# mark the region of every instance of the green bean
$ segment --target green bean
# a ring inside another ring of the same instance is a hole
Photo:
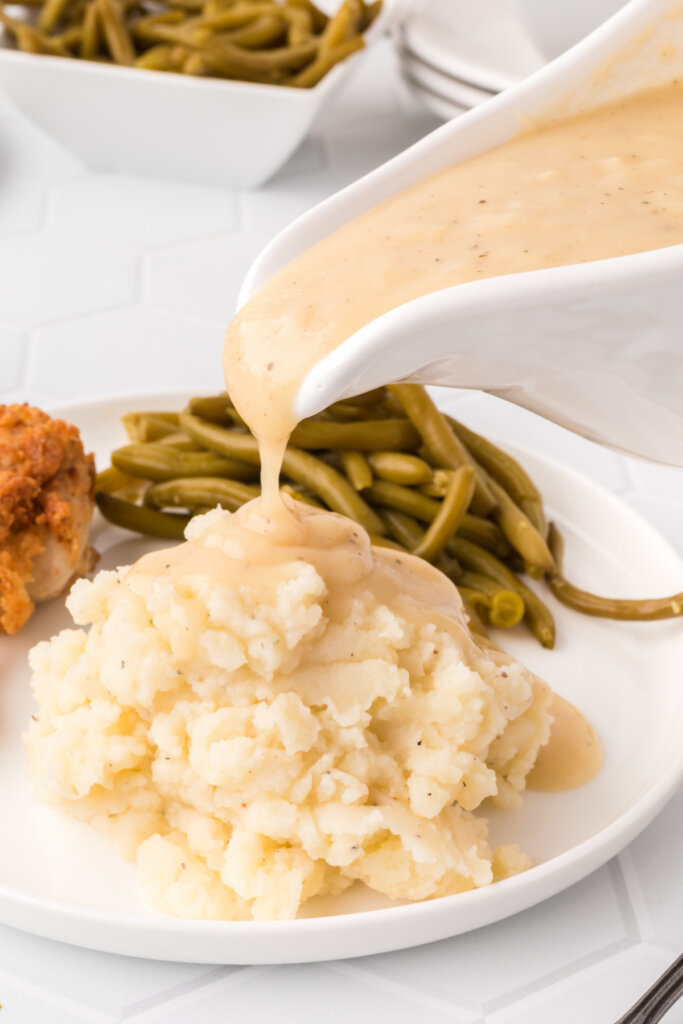
[[[459,562],[452,555],[445,551],[441,551],[434,561],[434,566],[447,576],[454,582],[458,581],[462,574],[462,569]]]
[[[102,491],[97,491],[95,497],[98,507],[105,518],[116,525],[132,531],[161,538],[183,540],[185,528],[191,516],[162,512],[152,508],[137,505]]]
[[[95,481],[95,490],[133,499],[137,497],[145,483],[138,478],[122,473],[113,466],[97,473]]]
[[[362,452],[354,451],[342,451],[339,453],[344,472],[349,481],[356,491],[361,491],[371,485],[373,480],[373,474],[368,460]]]
[[[294,499],[303,503],[322,510],[325,507],[319,502],[308,492],[297,488],[289,484],[285,484],[280,487],[280,491],[288,495]]]
[[[549,541],[555,560],[555,569],[548,575],[547,579],[550,589],[559,601],[576,610],[592,616],[629,621],[658,621],[683,616],[683,591],[668,597],[656,599],[622,599],[601,597],[581,589],[570,583],[564,578],[562,566],[563,556],[563,540],[557,528],[551,523],[549,534]]]
[[[311,12],[298,8],[290,8],[284,7],[280,9],[289,22],[287,33],[287,41],[289,45],[296,45],[309,39],[314,33],[313,18]]]
[[[53,43],[59,46],[73,49],[79,47],[83,34],[83,27],[80,25],[73,25],[66,28],[59,33],[51,37]]]
[[[318,56],[305,68],[292,78],[288,84],[296,88],[312,88],[322,80],[334,66],[365,46],[365,42],[361,36],[356,36],[324,52],[320,52]]]
[[[124,19],[122,5],[116,0],[97,0],[103,35],[110,53],[115,62],[122,65],[133,65],[136,55],[128,29]]]
[[[536,570],[540,576],[552,569],[554,565],[552,555],[545,540],[524,513],[501,486],[487,474],[487,483],[497,502],[497,507],[494,513],[494,517],[505,537],[524,559],[529,571]]]
[[[547,529],[542,498],[537,488],[523,467],[511,456],[486,439],[452,417],[446,416],[447,420],[456,434],[472,455],[496,481],[502,486],[525,513],[545,540]]]
[[[205,0],[200,6],[200,8],[204,14],[209,14],[216,13],[221,10],[234,6],[237,0]]]
[[[249,25],[259,18],[276,16],[281,19],[284,15],[284,9],[274,3],[264,2],[266,3],[236,4],[227,8],[223,8],[201,15],[193,24],[219,29],[237,29]]]
[[[472,632],[484,637],[487,635],[485,627],[476,608],[483,609],[484,613],[488,612],[488,604],[486,596],[477,591],[471,591],[466,587],[462,587],[456,584],[459,593],[462,600],[469,627]]]
[[[320,497],[330,509],[354,519],[370,533],[384,534],[384,526],[378,515],[353,488],[345,477],[322,460],[306,452],[289,447],[285,453],[282,467],[285,474],[291,479],[302,484]],[[183,412],[180,417],[182,427],[191,436],[212,450],[256,465],[260,464],[257,441],[250,435],[238,433],[203,421],[187,412]]]
[[[287,25],[280,17],[264,16],[254,19],[251,23],[219,37],[237,46],[248,49],[256,49],[284,42],[287,31]],[[287,37],[287,45],[294,46],[310,41],[310,33],[292,41],[291,37]]]
[[[441,502],[423,495],[420,491],[386,481],[375,480],[363,493],[370,503],[383,509],[393,509],[407,514],[423,522],[431,523],[439,513]],[[459,529],[461,535],[488,549],[501,557],[505,557],[510,549],[496,524],[485,519],[467,513],[462,518]]]
[[[467,512],[462,520],[459,531],[462,535],[488,549],[501,558],[505,558],[509,556],[512,550],[500,529],[493,521]],[[431,498],[444,498],[452,471],[446,470],[434,470],[431,483],[418,488],[420,493]]]
[[[196,46],[196,51],[194,55],[197,59],[197,65],[201,64],[202,74],[211,77],[220,77],[270,85],[284,85],[288,77],[286,73],[275,70],[263,70],[241,67],[239,61],[234,59],[232,55],[226,54],[219,44],[210,40],[201,45],[199,42],[185,45]]]
[[[254,480],[258,475],[258,469],[252,465],[223,457],[210,452],[184,452],[162,444],[130,444],[115,450],[111,456],[113,465],[123,473],[157,482],[172,480],[179,477],[213,477],[217,476],[246,481]]]
[[[384,536],[375,534],[370,534],[371,544],[376,547],[388,548],[408,553],[403,545]]]
[[[480,616],[487,619],[491,606],[491,599],[487,594],[467,584],[464,580],[456,585],[460,594],[475,611]]]
[[[131,29],[132,37],[138,45],[149,45],[163,43],[190,45],[194,43],[195,39],[192,28],[188,26],[188,22],[181,17],[172,18],[168,15],[176,12],[163,12],[163,14],[149,16],[135,23]]]
[[[37,23],[37,28],[44,33],[48,33],[52,32],[57,24],[62,18],[70,0],[45,0],[42,7]]]
[[[390,535],[408,551],[414,553],[423,541],[425,534],[416,519],[411,516],[393,509],[384,509],[381,514],[386,527]],[[442,550],[438,554],[434,560],[434,565],[452,580],[457,580],[462,572],[459,562],[454,556]]]
[[[129,439],[133,442],[146,442],[159,440],[169,434],[177,431],[179,423],[179,414],[175,413],[155,412],[136,412],[126,414],[121,419]]]
[[[199,507],[214,507],[219,505],[234,512],[245,503],[259,496],[260,492],[258,488],[240,482],[218,477],[192,477],[186,479],[178,478],[153,485],[146,490],[144,497],[145,504],[155,508],[180,507],[195,510]]]
[[[428,482],[421,485],[419,488],[422,493],[430,497],[443,498],[448,488],[451,470],[435,469],[428,464],[430,463],[424,463],[428,465],[431,471],[431,476]],[[423,463],[426,460],[422,459]]]
[[[510,628],[517,625],[524,617],[525,605],[521,596],[516,592],[503,586],[492,578],[469,571],[463,573],[458,585],[465,586],[482,593],[489,599],[488,618],[491,625],[504,628]]]
[[[146,28],[157,25],[178,25],[184,22],[186,16],[182,10],[168,10],[143,17],[137,20],[132,27],[132,32],[134,37],[139,33],[143,33]]]
[[[135,66],[158,71],[180,71],[186,52],[176,45],[167,44],[158,44],[145,51],[142,55],[136,58]]]
[[[413,550],[421,541],[424,534],[416,519],[395,509],[388,508],[382,510],[381,517],[390,536],[409,551]]]
[[[172,447],[180,451],[193,452],[198,452],[202,450],[198,444],[181,431],[177,431],[163,437],[158,443],[164,446]]]
[[[180,8],[184,10],[200,12],[204,10],[204,0],[173,0],[173,6],[176,8]],[[133,1],[137,3],[137,0]]]
[[[302,9],[306,11],[311,15],[314,31],[320,34],[325,28],[329,19],[327,15],[322,11],[310,0],[286,0],[287,6]]]
[[[69,56],[69,52],[64,46],[57,43],[34,27],[19,21],[11,17],[0,6],[0,21],[8,31],[14,35],[18,46],[23,51],[35,54],[44,54],[56,56]]]
[[[533,633],[544,647],[553,648],[555,641],[555,624],[551,613],[533,591],[518,579],[512,571],[489,552],[461,536],[456,534],[447,545],[447,551],[455,555],[465,568],[492,578],[521,596],[525,605],[524,618]]]
[[[328,408],[332,409],[347,403],[369,408],[374,413],[378,404],[381,403],[388,393],[385,387],[382,386],[366,392],[356,395],[351,398],[343,400]]]
[[[390,450],[397,452],[414,448],[418,440],[418,434],[407,420],[386,420],[338,423],[334,421],[306,420],[298,424],[292,433],[290,441],[293,446],[305,449],[341,449],[372,452]]]
[[[188,54],[183,62],[181,69],[183,73],[197,77],[201,77],[210,76],[211,72],[209,67],[205,61],[199,53],[195,52]]]
[[[86,8],[83,20],[83,32],[81,37],[79,53],[82,59],[92,59],[99,50],[101,37],[100,32],[100,21],[98,7],[96,0],[91,0]]]
[[[240,74],[247,71],[266,73],[273,71],[289,71],[298,69],[310,61],[316,54],[318,46],[316,41],[311,41],[292,47],[286,46],[257,52],[244,50],[227,42],[217,42],[211,49],[217,54],[221,53],[227,65],[232,65],[236,72]]]
[[[363,6],[360,0],[343,0],[335,14],[330,18],[321,35],[321,52],[327,53],[345,42],[349,36],[359,31],[363,14]]]
[[[257,466],[261,465],[257,440],[250,434],[231,430],[214,423],[208,422],[186,410],[180,413],[180,426],[190,437],[210,450],[242,462],[247,462]]]
[[[372,505],[376,505],[382,508],[394,509],[412,516],[417,519],[429,523],[437,516],[441,505],[439,501],[427,497],[416,490],[397,484],[382,480],[375,480],[369,488],[365,489],[364,495]]]
[[[391,450],[374,452],[367,458],[373,473],[380,479],[404,485],[420,485],[432,479],[433,472],[431,468],[425,461],[414,455]]]
[[[384,526],[378,515],[353,488],[344,476],[321,460],[307,452],[292,448],[286,451],[283,461],[283,471],[288,477],[304,485],[315,494],[321,497],[330,509],[355,520],[370,534],[384,534]]]
[[[497,525],[492,521],[467,513],[463,518],[458,529],[459,535],[475,543],[501,558],[509,556],[511,549]]]
[[[475,489],[472,507],[477,514],[489,514],[496,506],[496,501],[470,454],[457,438],[445,417],[435,405],[425,390],[420,385],[404,384],[394,384],[389,389],[402,404],[406,413],[420,434],[427,448],[437,465],[449,469],[455,469],[464,464],[472,465],[477,474]]]
[[[336,421],[357,421],[367,419],[369,414],[376,417],[379,410],[375,409],[370,409],[362,404],[344,401],[344,402],[335,403],[319,414],[316,418],[325,419],[330,419]]]
[[[447,493],[437,513],[420,542],[413,550],[414,554],[432,561],[439,555],[456,531],[471,500],[475,484],[475,471],[469,466],[462,466],[453,472]]]
[[[387,387],[381,401],[382,406],[391,417],[406,417],[406,411],[404,406],[397,396],[392,393],[389,387]],[[424,450],[423,452],[419,448],[417,452],[420,457],[426,459],[429,457],[427,453],[426,446],[423,446]]]

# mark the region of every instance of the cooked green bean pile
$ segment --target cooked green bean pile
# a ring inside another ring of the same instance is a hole
[[[0,0],[0,23],[11,33],[19,49],[35,54],[70,57],[155,70],[303,88],[315,86],[331,68],[364,45],[363,34],[381,10],[381,1],[344,0],[335,15],[328,17],[310,0],[123,0],[19,0],[18,6],[25,6],[28,17],[21,20],[9,14]]]
[[[363,525],[375,544],[409,551],[433,563],[456,583],[475,629],[483,631],[489,626],[509,628],[523,621],[544,647],[555,646],[555,621],[546,605],[520,577],[524,574],[545,579],[558,600],[586,614],[629,620],[654,620],[683,615],[683,593],[669,598],[628,601],[596,597],[569,584],[562,574],[561,538],[555,527],[547,525],[541,495],[521,464],[493,444],[438,410],[424,389],[418,385],[398,384],[334,404],[319,415],[297,425],[283,461],[281,489],[295,499],[349,516]],[[112,523],[144,534],[181,539],[189,517],[217,506],[233,511],[259,494],[259,448],[226,394],[192,399],[183,412],[137,412],[123,417],[131,443],[112,452],[112,466],[98,475],[96,497],[100,510]]]

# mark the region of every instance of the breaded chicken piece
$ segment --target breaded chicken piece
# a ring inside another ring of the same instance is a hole
[[[93,568],[97,557],[88,542],[88,533],[94,506],[94,457],[85,454],[77,428],[60,420],[54,420],[40,410],[26,405],[0,405],[0,632],[15,634],[32,614],[35,604],[60,594],[73,580]]]

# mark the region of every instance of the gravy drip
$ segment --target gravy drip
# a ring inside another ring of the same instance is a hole
[[[602,749],[599,738],[589,721],[567,700],[554,693],[549,711],[553,717],[549,741],[539,752],[534,765],[527,779],[527,788],[545,792],[557,792],[582,786],[596,776],[602,765]]]

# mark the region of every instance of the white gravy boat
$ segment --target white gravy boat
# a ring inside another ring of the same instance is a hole
[[[683,244],[607,260],[490,278],[445,289],[409,302],[371,321],[322,361],[306,376],[296,402],[301,418],[316,413],[332,402],[397,379],[480,390],[496,394],[605,445],[662,463],[683,467]],[[267,246],[250,270],[240,293],[240,306],[279,269],[321,239],[376,204],[438,170],[497,146],[519,133],[525,115],[541,120],[580,112],[683,75],[683,3],[670,0],[634,0],[575,47],[515,87],[436,130],[420,142],[299,218]]]

